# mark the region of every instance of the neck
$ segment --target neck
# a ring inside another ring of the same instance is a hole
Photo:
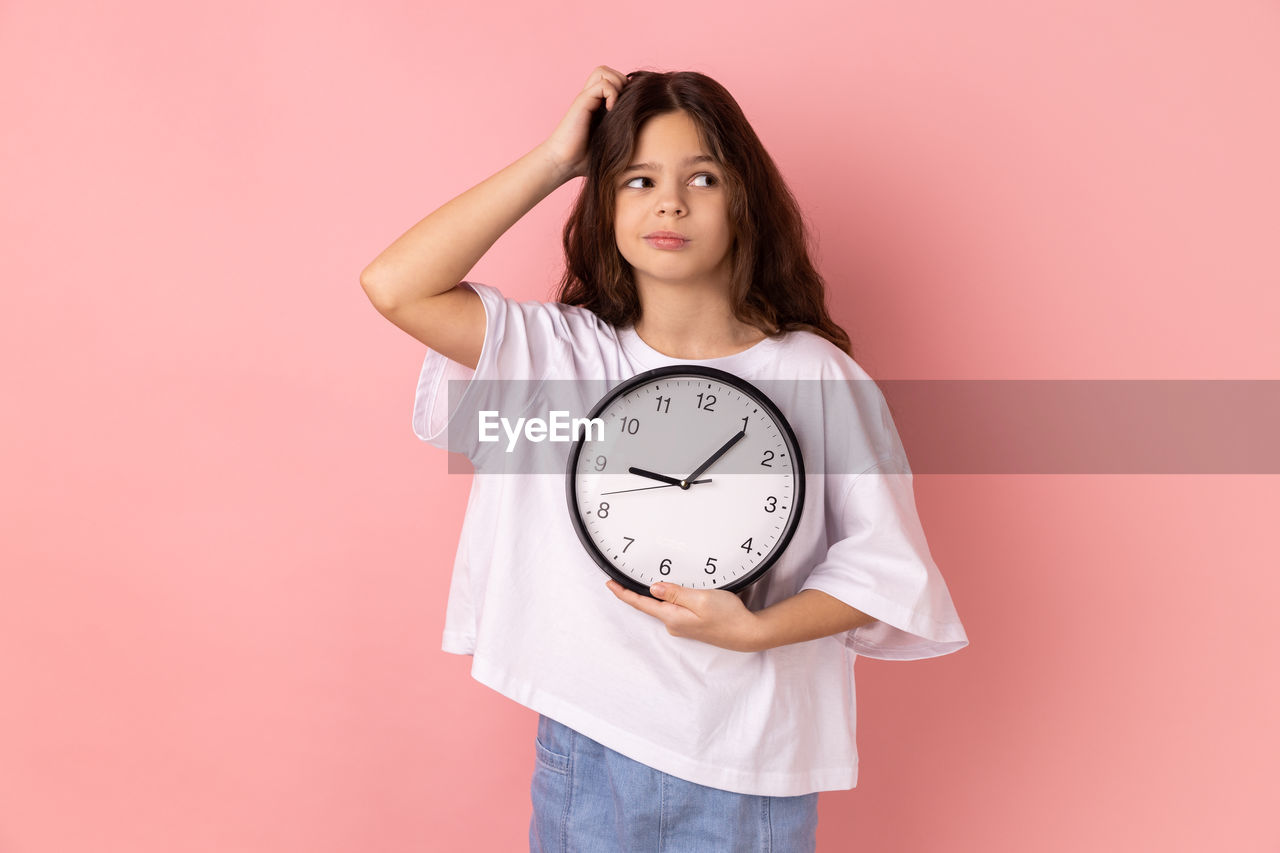
[[[725,289],[700,288],[657,282],[637,283],[642,315],[633,328],[648,346],[669,357],[694,360],[724,357],[750,348],[766,337],[764,332],[734,317]]]

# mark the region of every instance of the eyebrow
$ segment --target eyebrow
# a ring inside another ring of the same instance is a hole
[[[647,163],[637,163],[629,166],[622,170],[622,174],[634,171],[644,170],[659,171],[660,169],[659,164]],[[709,155],[703,154],[693,156],[686,159],[682,164],[685,167],[698,163],[705,162],[716,163],[715,158]]]

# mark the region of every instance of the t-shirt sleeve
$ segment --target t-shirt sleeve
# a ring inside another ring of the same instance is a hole
[[[943,578],[931,556],[915,503],[912,474],[904,456],[896,454],[851,477],[829,520],[831,544],[824,560],[814,568],[800,589],[817,589],[877,619],[844,634],[845,643],[862,656],[890,660],[910,660],[941,656],[961,649],[969,643]]]
[[[540,380],[556,374],[564,360],[569,333],[563,315],[555,303],[521,302],[503,296],[499,290],[484,284],[463,281],[460,286],[470,287],[480,298],[486,315],[485,335],[477,367],[473,370],[428,348],[418,379],[412,421],[413,431],[418,438],[434,446],[464,455],[475,464],[481,455],[495,445],[480,442],[477,429],[473,427],[482,408],[498,408],[499,383],[491,380]]]

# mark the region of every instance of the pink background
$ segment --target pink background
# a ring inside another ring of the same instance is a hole
[[[4,402],[0,495],[0,849],[3,853],[518,850],[526,843],[536,715],[469,679],[469,660],[439,651],[450,568],[469,482],[410,432],[412,394],[424,348],[375,313],[357,282],[362,267],[420,217],[526,152],[552,130],[593,67],[704,70],[735,93],[814,225],[837,319],[853,336],[861,364],[876,378],[1279,378],[1280,8],[1274,2],[812,2],[698,5],[269,2],[77,4],[15,0],[0,12],[0,235],[6,308],[0,317]],[[1274,476],[923,476],[916,477],[918,507],[973,644],[939,661],[859,664],[861,786],[820,796],[820,851],[1279,850],[1276,768],[1280,753]],[[559,228],[576,186],[565,186],[518,224],[471,273],[519,298],[546,298],[560,268]]]

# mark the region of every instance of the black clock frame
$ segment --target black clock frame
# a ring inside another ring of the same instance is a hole
[[[790,517],[781,537],[769,554],[751,573],[717,589],[733,592],[741,590],[760,580],[781,556],[790,542],[798,526],[804,505],[806,476],[799,443],[789,422],[775,404],[759,389],[748,381],[726,371],[702,365],[670,365],[645,371],[621,382],[607,393],[593,408],[588,417],[595,419],[616,399],[655,380],[673,376],[701,376],[727,384],[751,397],[754,402],[769,413],[780,427],[796,472],[793,505],[795,510]],[[575,473],[585,440],[585,434],[573,441],[566,473],[566,494],[569,512],[576,534],[588,553],[606,574],[628,589],[653,598],[648,588],[616,568],[591,537],[578,511]]]

